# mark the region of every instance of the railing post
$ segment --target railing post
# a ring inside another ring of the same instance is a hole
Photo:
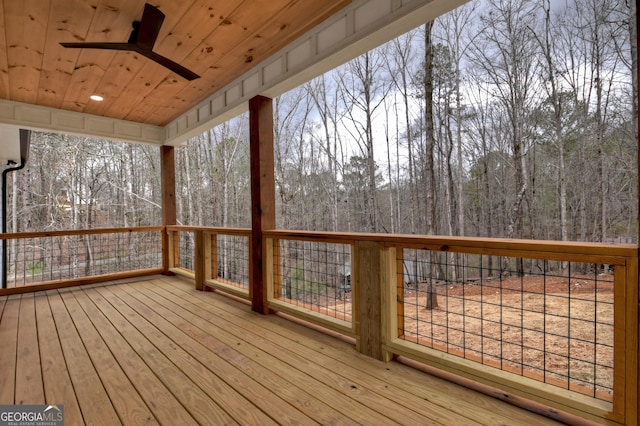
[[[195,236],[195,254],[194,259],[195,289],[202,291],[210,291],[209,287],[206,285],[206,281],[210,275],[211,271],[211,247],[209,235],[204,232],[204,230],[197,230],[194,232]]]
[[[279,256],[276,252],[276,247],[279,247],[279,241],[272,238],[264,238],[264,268],[265,276],[264,280],[265,292],[265,298],[267,302],[271,299],[275,297],[276,294],[282,294],[275,289],[279,287],[280,278],[279,261]]]
[[[165,226],[164,232],[165,238],[163,238],[163,268],[165,274],[174,274],[169,271],[173,268],[175,268],[177,256],[177,252],[179,245],[177,241],[177,232],[168,230]]]
[[[383,264],[382,244],[375,241],[357,241],[355,245],[355,280],[352,284],[355,288],[356,294],[355,307],[356,330],[357,338],[356,345],[359,352],[379,360],[389,361],[390,356],[383,348],[386,338],[385,328],[389,324],[384,324],[383,320],[388,321],[389,316],[383,313],[388,304],[382,289],[388,287],[386,282],[385,275],[386,268]]]
[[[626,361],[627,365],[625,371],[627,376],[626,397],[625,406],[627,407],[626,414],[626,424],[638,424],[640,417],[639,409],[640,397],[640,362],[639,349],[640,341],[639,337],[640,311],[640,301],[638,272],[638,257],[631,257],[626,260],[625,277],[626,290],[625,293],[625,322],[627,329],[625,335],[627,340],[624,345]]]

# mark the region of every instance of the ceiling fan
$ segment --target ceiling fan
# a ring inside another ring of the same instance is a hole
[[[145,4],[144,10],[141,20],[133,22],[133,29],[127,43],[110,42],[67,42],[59,43],[66,48],[81,48],[130,51],[136,52],[154,61],[190,81],[200,77],[193,72],[179,64],[163,56],[156,53],[152,50],[156,41],[165,16],[159,9],[149,4]]]

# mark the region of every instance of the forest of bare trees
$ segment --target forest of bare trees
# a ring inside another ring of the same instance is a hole
[[[275,99],[275,163],[278,228],[620,242],[637,241],[637,89],[634,3],[621,0],[475,0]],[[33,137],[29,162],[24,170],[10,175],[9,231],[21,231],[160,224],[159,148],[66,136],[38,133]],[[176,182],[178,218],[182,224],[249,227],[250,221],[248,116],[242,115],[193,139],[176,150]]]

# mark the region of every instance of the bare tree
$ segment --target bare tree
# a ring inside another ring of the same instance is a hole
[[[325,154],[330,180],[325,187],[328,195],[331,200],[331,225],[330,230],[337,231],[339,224],[339,178],[342,167],[344,153],[343,144],[338,129],[338,122],[340,119],[340,112],[338,108],[337,83],[332,80],[329,75],[324,75],[317,78],[305,85],[306,90],[313,100],[315,108],[319,115],[323,136],[318,143]]]
[[[481,17],[482,29],[478,37],[479,42],[473,53],[474,65],[482,70],[487,80],[487,89],[493,93],[496,100],[504,110],[509,126],[504,128],[505,134],[511,142],[515,196],[510,206],[509,221],[506,234],[508,238],[523,238],[523,203],[526,196],[529,183],[525,154],[532,141],[528,118],[535,101],[533,95],[536,71],[535,53],[537,48],[528,29],[536,26],[533,5],[529,2],[524,1],[488,0],[490,10]]]
[[[392,82],[402,101],[402,113],[408,165],[407,169],[409,176],[408,181],[409,203],[404,203],[404,211],[410,220],[406,232],[413,233],[417,232],[416,214],[418,210],[418,190],[416,182],[416,168],[414,154],[414,142],[411,127],[415,119],[412,115],[413,105],[411,101],[413,96],[412,88],[415,84],[413,75],[415,65],[414,58],[416,54],[416,49],[414,41],[417,35],[418,31],[412,31],[391,41],[389,45],[389,51],[385,56]],[[400,137],[397,137],[396,146],[396,180],[400,185]],[[398,188],[398,203],[400,203],[400,192]],[[398,206],[398,218],[400,218],[400,210]]]
[[[381,227],[376,189],[376,165],[374,151],[374,143],[373,122],[375,114],[389,90],[384,73],[383,49],[375,49],[349,62],[340,77],[340,91],[347,115],[349,120],[345,127],[352,135],[359,147],[362,157],[367,161],[367,183],[365,187],[366,201],[366,212],[369,218],[369,231],[378,232]]]

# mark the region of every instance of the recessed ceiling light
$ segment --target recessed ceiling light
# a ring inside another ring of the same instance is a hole
[[[104,100],[104,98],[102,96],[98,95],[91,95],[90,98],[91,99],[95,101],[96,101],[100,102]]]

